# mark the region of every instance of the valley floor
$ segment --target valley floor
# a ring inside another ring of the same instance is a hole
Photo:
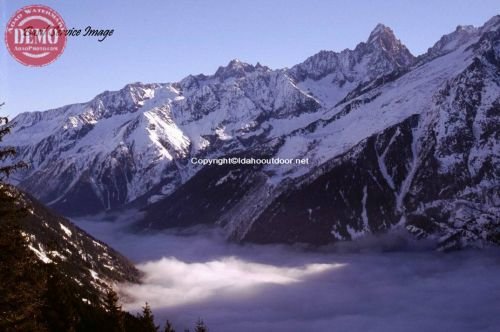
[[[413,243],[398,237],[378,238],[316,251],[280,246],[262,246],[227,244],[215,230],[196,230],[155,234],[134,234],[127,231],[126,222],[107,222],[96,220],[74,220],[77,224],[94,236],[108,243],[134,261],[145,274],[143,285],[120,285],[124,308],[135,313],[146,300],[151,304],[158,323],[163,323],[168,318],[179,331],[191,326],[201,316],[212,332],[254,331],[492,331],[497,331],[500,324],[500,249],[471,250],[444,254],[433,251],[424,243]]]

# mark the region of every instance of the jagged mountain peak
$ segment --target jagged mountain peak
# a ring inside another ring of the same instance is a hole
[[[75,116],[88,115],[88,111],[92,109],[92,115],[97,117],[91,120],[96,120],[99,118],[107,118],[117,114],[121,114],[125,112],[134,112],[143,105],[145,101],[154,97],[156,91],[163,87],[168,87],[169,84],[135,82],[126,85],[122,88],[118,90],[107,90],[97,95],[88,102],[72,104],[42,112],[27,112],[21,113],[15,117],[14,122],[23,128],[39,122],[43,120],[46,121],[53,120],[57,118],[68,119]]]
[[[340,52],[328,51],[321,51],[307,59],[303,62],[291,68],[288,73],[304,91],[308,91],[320,101],[322,105],[329,107],[334,106],[355,88],[368,82],[396,71],[401,72],[411,67],[415,63],[415,58],[402,42],[398,40],[391,29],[379,23],[371,33],[367,41],[359,43],[353,50],[347,49]]]
[[[375,42],[379,39],[383,38],[390,39],[396,41],[397,39],[392,29],[389,27],[381,23],[378,23],[374,29],[372,31],[369,36],[367,43],[371,43]]]
[[[259,64],[255,66],[241,61],[238,59],[233,59],[227,64],[229,65],[219,67],[214,76],[222,79],[226,79],[230,77],[240,78],[244,76],[248,73],[251,73],[255,71],[267,68]]]
[[[426,53],[420,56],[420,62],[425,62],[448,53],[455,50],[459,47],[466,44],[470,40],[478,33],[479,29],[473,26],[469,25],[458,25],[454,31],[448,34],[442,36],[433,46],[428,49]]]
[[[162,84],[156,83],[149,83],[135,82],[127,84],[122,88],[118,90],[110,91],[108,90],[96,96],[94,99],[103,99],[110,96],[127,96],[139,98],[145,94],[145,92],[153,90],[158,88],[162,86]]]
[[[468,45],[472,42],[479,36],[486,33],[497,31],[500,26],[500,15],[495,15],[480,27],[475,27],[471,25],[458,25],[453,32],[442,36],[433,46],[429,48],[425,54],[419,56],[419,63],[423,63],[444,55],[464,46]]]
[[[367,42],[362,42],[357,45],[354,50],[346,49],[341,52],[327,51],[321,51],[305,60],[304,62],[291,68],[289,72],[292,77],[298,81],[302,81],[308,78],[315,80],[323,79],[326,75],[335,74],[334,80],[337,80],[341,87],[347,82],[370,80],[382,75],[390,73],[394,70],[411,66],[414,62],[415,58],[402,42],[396,37],[392,29],[382,24],[378,24],[370,34]]]
[[[236,58],[231,60],[230,61],[227,66],[227,67],[234,68],[239,68],[247,66],[250,66],[250,64],[243,62],[240,60]]]
[[[379,23],[371,32],[366,43],[371,50],[369,51],[374,52],[381,51],[392,61],[399,67],[408,67],[413,63],[415,58],[407,48],[396,36],[393,30],[383,24]],[[365,44],[361,43],[356,48],[357,50],[361,50],[365,49]]]
[[[473,32],[477,30],[473,25],[458,25],[455,30],[455,32],[465,31],[468,32]]]
[[[133,112],[137,111],[146,101],[154,97],[156,89],[160,88],[163,84],[146,84],[139,82],[128,84],[119,90],[113,91],[106,91],[98,95],[87,104],[91,106],[93,116],[100,118],[108,118],[115,115]],[[80,113],[84,113],[88,111],[88,107],[83,107]]]

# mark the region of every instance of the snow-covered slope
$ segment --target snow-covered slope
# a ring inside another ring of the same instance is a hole
[[[285,71],[272,71],[265,67],[247,65],[235,60],[225,67],[221,67],[214,76],[190,76],[178,83],[172,84],[132,84],[117,92],[105,92],[88,103],[73,105],[45,112],[24,113],[12,120],[16,131],[5,143],[18,146],[19,158],[27,161],[32,166],[21,178],[19,185],[28,190],[50,206],[69,214],[95,212],[120,206],[136,199],[162,182],[169,182],[157,191],[161,194],[169,193],[195,172],[188,164],[188,157],[195,155],[218,154],[244,149],[269,135],[272,121],[287,118],[298,118],[297,128],[306,121],[300,119],[318,110],[320,106],[316,100],[296,87]],[[86,202],[85,206],[80,203],[83,198]]]
[[[2,210],[13,208],[26,210],[17,221],[28,243],[29,249],[33,251],[37,258],[44,263],[54,263],[65,276],[76,282],[81,288],[82,299],[102,299],[108,290],[113,288],[116,283],[125,282],[139,282],[140,272],[123,256],[102,242],[97,240],[64,218],[53,213],[28,194],[20,191],[13,186],[0,184],[1,193],[15,199],[8,202],[2,200]]]
[[[500,159],[499,139],[500,125],[500,53],[499,18],[495,17],[482,28],[473,30],[467,39],[457,36],[461,44],[431,61],[421,63],[395,79],[374,87],[338,106],[335,115],[291,136],[277,154],[289,157],[307,156],[317,162],[318,168],[304,175],[303,168],[275,169],[276,173],[295,179],[290,186],[280,192],[273,202],[244,229],[238,229],[237,237],[255,241],[285,241],[328,242],[332,239],[352,239],[367,233],[390,229],[396,225],[404,226],[421,237],[434,232],[443,236],[439,240],[443,249],[487,242],[499,243],[500,225]]]
[[[89,102],[40,113],[24,113],[14,119],[15,132],[6,143],[18,147],[21,158],[33,166],[20,177],[19,185],[53,207],[67,214],[89,213],[136,204],[148,210],[143,225],[154,228],[191,225],[198,223],[215,223],[225,227],[230,237],[238,240],[325,243],[336,240],[355,238],[369,232],[385,231],[399,224],[422,236],[436,231],[444,236],[443,242],[459,246],[463,239],[491,241],[498,233],[498,213],[499,51],[499,17],[495,16],[481,28],[461,27],[440,39],[426,54],[415,58],[387,27],[378,24],[367,40],[353,49],[340,52],[322,51],[290,69],[272,70],[259,64],[254,66],[234,60],[211,76],[197,75],[169,84],[132,84],[117,92],[105,92]],[[221,156],[308,158],[308,165],[232,165],[203,167],[190,163],[191,158],[212,158]],[[468,226],[457,226],[456,222],[465,218]],[[481,231],[462,230],[472,225]]]

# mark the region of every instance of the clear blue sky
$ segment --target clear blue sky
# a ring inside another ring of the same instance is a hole
[[[30,1],[0,0],[2,41],[0,57],[0,99],[8,103],[0,113],[13,115],[24,111],[43,110],[71,103],[87,101],[104,90],[116,90],[131,82],[175,82],[190,74],[211,73],[234,58],[254,64],[258,61],[272,68],[290,67],[321,50],[340,50],[353,47],[361,41],[365,41],[373,28],[379,22],[388,25],[415,55],[421,54],[444,34],[452,31],[459,24],[482,25],[486,20],[500,12],[500,2],[496,0],[450,0],[446,1],[426,0],[415,1],[377,0],[356,1],[300,0],[204,0],[152,0],[64,1],[60,0]],[[94,38],[70,37],[64,53],[56,62],[41,68],[26,67],[13,60],[7,52],[3,40],[6,22],[18,8],[33,3],[41,3],[56,9],[63,17],[68,27],[82,28],[90,25],[97,28],[115,28],[114,35],[101,43]]]

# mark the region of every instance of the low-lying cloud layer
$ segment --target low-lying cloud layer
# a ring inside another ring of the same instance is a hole
[[[311,276],[343,266],[343,264],[311,264],[300,267],[282,267],[245,261],[235,257],[224,257],[220,259],[199,263],[187,263],[171,257],[145,263],[138,266],[141,271],[145,273],[144,283],[140,285],[123,285],[121,292],[133,300],[125,306],[133,310],[139,308],[146,300],[155,308],[170,308],[188,304],[194,304],[220,296],[231,296],[240,297],[245,294],[251,295],[252,290],[258,291],[259,286],[286,285],[303,282]]]
[[[283,246],[228,245],[216,231],[203,231],[187,233],[133,234],[117,229],[117,224],[78,221],[79,225],[95,236],[107,242],[136,262],[145,275],[143,285],[122,285],[120,290],[127,302],[124,306],[131,311],[137,311],[146,300],[151,304],[159,324],[167,318],[180,330],[190,327],[201,316],[213,332],[282,331],[497,331],[500,324],[500,254],[499,250],[469,251],[449,254],[437,253],[420,246],[409,245],[400,239],[373,239],[353,245],[316,252]]]

